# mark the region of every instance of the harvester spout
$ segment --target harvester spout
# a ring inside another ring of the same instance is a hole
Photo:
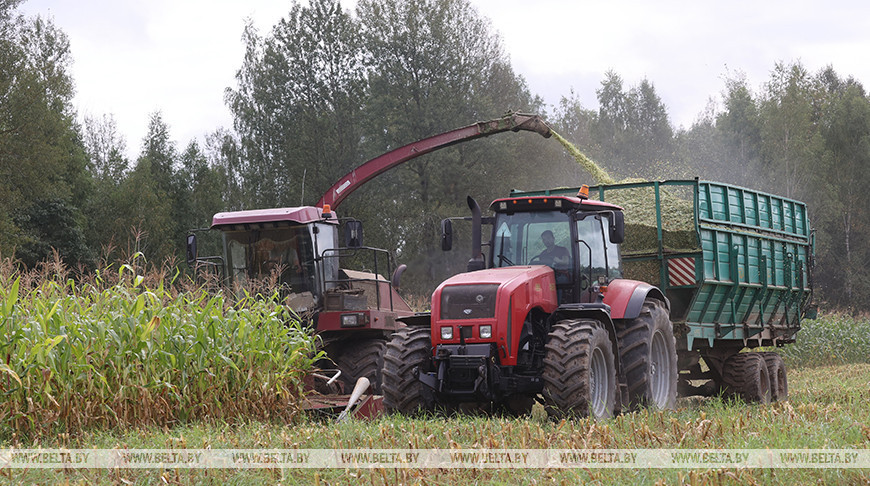
[[[541,117],[537,115],[531,115],[517,114],[513,116],[517,119],[518,125],[512,130],[515,131],[524,130],[538,133],[545,138],[549,138],[552,134],[551,129]]]
[[[546,138],[550,137],[552,133],[550,128],[540,116],[531,114],[509,113],[504,116],[494,120],[478,122],[468,126],[459,128],[408,144],[381,155],[354,169],[336,182],[321,198],[314,206],[321,208],[328,204],[332,210],[336,209],[342,201],[363,184],[380,174],[390,169],[422,155],[453,145],[507,131],[529,131],[537,133]]]

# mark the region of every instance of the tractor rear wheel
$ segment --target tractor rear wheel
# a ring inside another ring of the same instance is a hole
[[[372,394],[380,394],[382,389],[381,384],[382,380],[383,356],[386,341],[379,337],[372,337],[367,339],[346,341],[330,350],[328,354],[342,372],[339,378],[344,384],[345,393],[349,393],[353,388],[360,377],[367,377],[370,381]]]
[[[621,363],[627,385],[629,406],[633,410],[647,406],[659,409],[674,409],[677,396],[677,382],[678,376],[676,347],[672,324],[669,319],[668,312],[661,300],[647,299],[644,303],[640,316],[628,322],[618,333],[618,339]]]
[[[432,411],[434,405],[431,393],[418,378],[418,374],[429,370],[431,359],[431,343],[430,330],[426,328],[405,327],[399,330],[393,334],[385,349],[382,387],[384,398],[384,406],[387,411],[411,414],[421,411]]]
[[[737,353],[727,359],[724,364],[723,380],[730,393],[739,396],[748,402],[758,402],[767,405],[771,399],[771,387],[766,363],[760,353],[751,352],[749,353]]]
[[[617,385],[614,356],[610,336],[600,322],[593,320],[563,320],[555,324],[549,334],[543,368],[544,391],[543,395],[548,413],[556,418],[570,415],[589,416],[599,419],[612,417],[615,409]]]
[[[785,364],[780,355],[775,352],[761,352],[760,354],[766,363],[771,390],[771,397],[773,401],[788,401],[788,392],[787,373]]]

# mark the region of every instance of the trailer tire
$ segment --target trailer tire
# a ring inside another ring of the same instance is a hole
[[[615,409],[617,385],[613,349],[609,333],[597,320],[564,320],[556,323],[549,334],[544,361],[542,377],[544,382],[543,395],[547,412],[551,417],[560,418],[573,415],[590,416],[599,419],[612,417]]]
[[[418,379],[418,374],[429,370],[431,359],[431,340],[429,328],[419,328],[407,327],[397,330],[386,345],[384,353],[383,381],[382,386],[384,398],[383,402],[385,409],[389,412],[397,412],[410,415],[420,411],[430,411],[434,409],[431,391]]]
[[[357,341],[347,341],[337,348],[336,355],[331,357],[342,373],[339,378],[344,384],[345,391],[350,392],[360,377],[367,377],[370,381],[372,394],[382,394],[382,379],[383,357],[386,341],[378,336]]]
[[[733,395],[739,396],[748,402],[756,402],[767,405],[771,399],[771,387],[766,362],[760,353],[751,352],[749,353],[738,353],[728,358],[724,363],[723,380],[729,392]]]
[[[788,391],[787,372],[785,364],[783,360],[779,354],[775,352],[762,352],[760,353],[766,363],[771,391],[771,397],[772,401],[788,401]]]
[[[622,370],[624,374],[628,395],[628,405],[632,411],[646,406],[658,409],[673,409],[676,403],[678,375],[676,345],[672,324],[669,319],[668,312],[661,301],[654,299],[646,299],[639,317],[626,322],[617,335]]]

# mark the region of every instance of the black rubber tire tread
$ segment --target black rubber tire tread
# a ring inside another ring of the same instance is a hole
[[[388,412],[397,412],[410,415],[422,411],[433,411],[433,404],[424,384],[420,382],[414,371],[416,367],[422,372],[427,371],[431,360],[431,337],[429,328],[422,328],[406,327],[395,332],[385,346],[382,389],[384,398],[383,405]]]
[[[372,390],[366,393],[381,394],[382,390],[381,384],[382,380],[383,356],[386,343],[385,339],[372,337],[364,339],[347,341],[338,346],[334,356],[330,356],[342,373],[339,378],[344,384],[345,393],[350,393],[359,378],[365,376],[370,380]]]
[[[749,353],[738,353],[728,358],[724,363],[723,380],[729,392],[733,395],[740,396],[745,402],[756,402],[767,405],[771,399],[771,390],[766,361],[759,353],[751,352]]]
[[[597,320],[564,320],[556,323],[550,331],[546,348],[542,377],[544,381],[543,395],[547,412],[551,417],[560,418],[570,416],[588,417],[591,412],[590,404],[592,389],[591,357],[594,350],[600,348],[604,356],[611,386],[607,393],[606,412],[599,419],[612,417],[615,409],[617,386],[613,350],[609,334]]]
[[[645,407],[651,407],[659,409],[674,409],[676,403],[678,375],[676,345],[672,324],[667,310],[661,301],[654,299],[646,299],[640,314],[637,318],[627,322],[617,335],[622,370],[627,388],[629,410],[635,410]],[[667,365],[672,372],[668,380],[669,387],[666,399],[661,403],[654,403],[651,375],[652,369],[651,344],[654,332],[662,332],[670,361]]]
[[[783,360],[779,354],[775,352],[770,351],[757,353],[762,356],[766,363],[771,391],[771,397],[772,401],[788,401],[788,389],[787,372],[785,364]]]

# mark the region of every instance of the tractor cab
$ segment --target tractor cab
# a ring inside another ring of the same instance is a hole
[[[489,209],[495,212],[489,259],[493,268],[523,265],[546,265],[554,270],[559,304],[593,302],[599,294],[598,289],[612,280],[622,277],[618,244],[622,242],[623,228],[621,207],[577,197],[548,197],[507,198],[494,201]]]

